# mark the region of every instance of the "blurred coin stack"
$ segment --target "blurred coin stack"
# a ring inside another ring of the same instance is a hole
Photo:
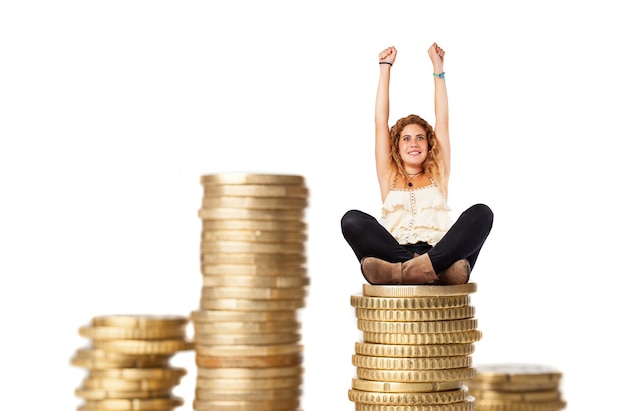
[[[185,316],[128,315],[95,316],[90,324],[79,327],[79,335],[91,339],[91,345],[78,349],[71,359],[71,365],[87,369],[87,376],[83,380],[81,386],[75,390],[75,395],[83,399],[85,403],[78,407],[78,411],[126,411],[135,410],[170,411],[184,404],[183,399],[174,395],[173,390],[187,372],[185,368],[177,368],[170,365],[170,358],[178,352],[193,349],[193,342],[187,339],[187,326],[189,319]]]
[[[560,371],[550,365],[535,364],[510,364],[488,364],[476,366],[477,374],[470,380],[465,382],[469,389],[470,394],[476,398],[476,411],[556,411],[565,409],[567,403],[562,398],[559,386],[562,375]]]
[[[470,411],[475,409],[475,399],[469,393],[464,381],[472,378],[477,371],[472,365],[473,344],[483,337],[474,317],[475,309],[470,303],[470,294],[476,292],[476,283],[459,285],[379,286],[364,284],[362,295],[351,295],[351,305],[355,307],[358,329],[363,332],[363,341],[356,343],[352,363],[356,368],[357,378],[352,379],[352,387],[348,393],[349,400],[354,402],[356,411]]]
[[[199,309],[191,313],[195,340],[197,375],[194,409],[200,411],[279,411],[299,410],[303,378],[303,349],[298,310],[304,307],[309,281],[306,268],[306,233],[305,210],[308,204],[308,191],[302,176],[230,173],[201,176],[204,194],[199,216],[202,221],[201,248],[201,267],[203,282]]]

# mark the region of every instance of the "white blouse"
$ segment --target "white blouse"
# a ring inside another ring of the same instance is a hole
[[[382,207],[381,223],[393,236],[401,244],[414,244],[421,241],[434,245],[438,243],[452,225],[452,221],[449,214],[450,210],[444,198],[435,184],[431,180],[431,185],[414,189],[391,189],[386,198]]]

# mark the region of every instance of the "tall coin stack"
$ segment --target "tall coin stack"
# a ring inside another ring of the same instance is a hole
[[[551,366],[542,364],[511,363],[507,364],[485,364],[476,366],[477,372],[474,378],[466,382],[469,389],[470,394],[476,398],[476,411],[557,411],[566,408],[566,402],[562,398],[559,386],[562,374],[559,370]]]
[[[87,369],[88,373],[81,386],[75,390],[75,395],[83,399],[85,403],[77,409],[81,411],[102,411],[109,410],[126,411],[137,410],[170,411],[184,404],[183,399],[172,394],[174,390],[188,370],[170,366],[169,360],[175,353],[193,349],[193,342],[187,339],[186,327],[189,321],[187,316],[124,315],[95,316],[90,324],[79,327],[79,334],[92,340],[91,345],[77,350],[71,361],[72,365]]]
[[[201,253],[202,289],[199,309],[191,313],[195,340],[197,375],[194,409],[198,411],[282,411],[299,410],[303,379],[303,349],[298,310],[304,307],[309,281],[306,268],[306,233],[305,210],[308,204],[308,192],[302,176],[230,173],[201,176],[204,194],[199,216],[202,220]]]
[[[357,378],[353,378],[348,397],[355,405],[356,411],[469,411],[475,410],[475,398],[470,395],[464,381],[472,378],[477,371],[472,365],[473,344],[483,337],[474,317],[475,309],[470,303],[470,294],[476,291],[476,283],[459,285],[379,286],[364,284],[362,295],[351,295],[351,305],[355,308],[358,328],[363,332],[363,341],[356,343],[352,363],[356,368]]]

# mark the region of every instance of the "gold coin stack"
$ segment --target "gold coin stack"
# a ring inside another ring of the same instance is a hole
[[[88,373],[81,386],[75,390],[75,395],[83,399],[85,403],[78,407],[78,411],[128,411],[135,410],[170,411],[184,403],[183,399],[174,395],[173,390],[187,372],[184,368],[171,367],[169,360],[177,352],[193,349],[193,342],[187,339],[186,327],[189,322],[188,317],[176,316],[133,315],[94,316],[90,324],[79,327],[79,335],[91,339],[91,344],[84,348],[79,348],[71,359],[72,365],[86,369]]]
[[[508,364],[486,364],[476,366],[477,374],[470,380],[466,381],[470,394],[476,398],[476,410],[481,411],[557,411],[566,408],[566,402],[562,398],[559,386],[562,373],[552,366],[539,364],[512,363]]]
[[[358,328],[363,332],[363,341],[356,343],[352,363],[356,368],[357,378],[353,378],[348,397],[355,405],[356,411],[474,411],[476,399],[470,395],[464,380],[474,377],[476,370],[472,365],[473,344],[483,337],[474,317],[475,309],[470,303],[470,294],[476,291],[476,283],[459,285],[379,286],[364,284],[362,295],[351,295],[351,305],[355,308]]]
[[[308,201],[308,191],[301,176],[233,173],[201,176],[204,194],[199,216],[202,221],[201,250],[201,267],[203,283],[199,310],[190,313],[195,335],[197,375],[194,409],[198,411],[280,411],[299,410],[303,375],[303,357],[298,310],[304,307],[309,280],[306,268],[306,235],[305,211]]]

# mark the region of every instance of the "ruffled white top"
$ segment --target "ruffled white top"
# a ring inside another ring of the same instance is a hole
[[[386,198],[382,207],[381,223],[400,244],[413,244],[422,241],[434,246],[438,243],[452,225],[452,221],[449,214],[450,210],[444,198],[431,178],[431,185],[414,189],[391,189]]]

